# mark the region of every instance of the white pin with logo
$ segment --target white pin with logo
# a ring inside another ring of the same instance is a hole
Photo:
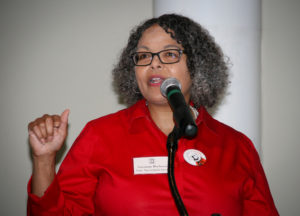
[[[202,166],[206,161],[206,157],[201,151],[194,149],[189,149],[184,152],[183,156],[186,162],[194,166]]]

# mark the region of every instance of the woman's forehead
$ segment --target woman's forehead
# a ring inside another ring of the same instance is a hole
[[[144,31],[138,43],[137,49],[138,48],[139,49],[143,48],[147,49],[151,49],[160,48],[160,49],[165,48],[177,48],[182,49],[182,46],[176,40],[171,37],[171,34],[166,32],[163,28],[156,24],[155,24]]]

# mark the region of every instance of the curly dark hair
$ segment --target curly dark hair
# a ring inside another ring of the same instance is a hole
[[[153,25],[157,24],[161,27],[174,39],[183,46],[184,52],[187,56],[187,66],[189,70],[192,82],[191,94],[191,98],[196,108],[203,106],[208,108],[213,106],[224,92],[228,84],[228,66],[222,51],[213,38],[202,26],[190,19],[184,16],[176,14],[166,14],[156,18],[154,18],[147,20],[132,30],[126,47],[122,51],[118,64],[113,68],[113,84],[120,97],[120,102],[129,105],[131,105],[143,98],[136,81],[134,68],[135,66],[131,57],[135,51],[136,53],[137,45],[144,31]]]

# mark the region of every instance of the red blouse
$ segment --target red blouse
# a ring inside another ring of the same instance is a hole
[[[166,142],[168,137],[160,131],[152,120],[143,99],[131,107],[89,122],[78,137],[65,158],[56,177],[45,193],[43,197],[39,198],[31,193],[31,180],[28,184],[28,215],[70,215],[74,216],[85,215],[179,215],[175,203],[171,194],[166,173],[156,173],[150,169],[145,172],[134,171],[135,159],[140,158],[155,164],[156,157],[167,157]],[[179,140],[175,161],[175,177],[178,189],[189,215],[205,215],[209,216],[213,213],[218,213],[225,216],[253,215],[257,216],[278,215],[268,185],[259,157],[252,143],[247,137],[231,128],[213,119],[204,108],[200,108],[197,120],[198,132],[197,137],[191,140],[183,139]],[[182,154],[190,149],[198,150],[205,155],[206,159],[204,165],[196,166],[189,164]],[[164,166],[163,161],[156,166]]]

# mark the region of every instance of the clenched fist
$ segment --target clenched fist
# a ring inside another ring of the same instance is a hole
[[[69,110],[67,109],[60,115],[50,115],[46,114],[43,116],[29,123],[28,126],[29,140],[32,151],[34,157],[40,157],[54,155],[60,150],[64,142],[67,135],[67,131],[68,121]]]

